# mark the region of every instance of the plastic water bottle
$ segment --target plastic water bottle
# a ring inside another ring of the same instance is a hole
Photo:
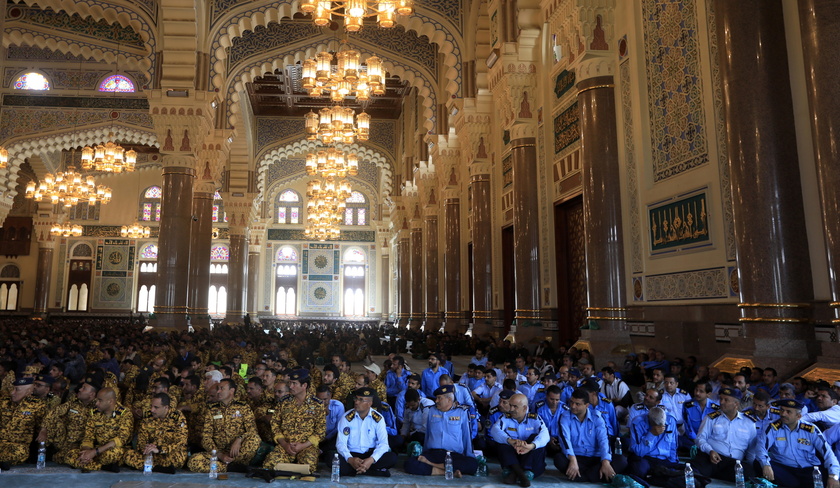
[[[480,476],[483,477],[488,475],[487,469],[486,458],[482,455],[477,456],[478,467],[476,472],[476,476]]]
[[[445,479],[450,480],[454,479],[453,467],[451,453],[450,451],[447,451],[445,461]]]
[[[735,471],[735,488],[745,488],[744,471],[743,467],[740,460],[736,460]]]
[[[153,455],[154,454],[150,453],[145,457],[143,474],[148,476],[152,474],[153,468]]]
[[[685,488],[695,488],[694,473],[690,463],[685,463]]]
[[[335,452],[332,463],[331,478],[331,482],[340,482],[340,465],[339,454]]]
[[[813,478],[814,488],[823,488],[824,486],[821,472],[818,466],[814,466],[813,474]]]
[[[38,450],[36,469],[44,469],[46,460],[46,448],[44,442],[40,442]]]
[[[614,446],[613,454],[618,455],[623,455],[623,450],[621,442],[621,440],[617,437],[615,441]]]
[[[218,461],[217,452],[214,448],[211,453],[210,463],[209,478],[212,479],[218,479]]]

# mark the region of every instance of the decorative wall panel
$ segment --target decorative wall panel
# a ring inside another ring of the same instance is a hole
[[[100,239],[97,243],[93,289],[98,291],[93,295],[92,308],[99,309],[121,309],[130,308],[132,299],[135,247],[129,239]]]
[[[727,271],[724,267],[713,268],[673,273],[644,276],[644,294],[647,302],[679,300],[714,299],[729,298],[729,277]]]

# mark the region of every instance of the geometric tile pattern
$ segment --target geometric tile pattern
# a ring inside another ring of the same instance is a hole
[[[291,138],[302,138],[304,131],[304,121],[302,117],[256,117],[256,124],[257,128],[256,149],[258,153],[269,146]],[[393,152],[396,145],[396,121],[384,120],[373,120],[370,124],[369,142],[377,145],[382,150],[388,151],[393,158]],[[362,141],[359,145],[367,145]]]
[[[645,48],[652,158],[654,182],[662,181],[708,162],[708,154],[703,103],[699,49],[695,8],[696,0],[643,0],[643,22],[645,30]]]
[[[678,300],[720,299],[729,297],[729,277],[725,266],[715,268],[645,276],[644,283],[644,295],[647,302]]]

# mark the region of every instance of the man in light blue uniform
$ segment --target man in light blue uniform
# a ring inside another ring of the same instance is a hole
[[[433,397],[433,393],[439,386],[439,377],[445,374],[449,374],[448,371],[441,367],[437,354],[431,354],[428,359],[429,367],[422,372],[421,381],[421,389],[426,397]]]
[[[395,405],[397,395],[401,392],[406,390],[408,380],[412,375],[405,367],[404,358],[395,355],[391,362],[391,366],[385,377],[386,393],[388,404]]]
[[[422,444],[425,442],[425,436],[428,411],[429,407],[434,405],[433,401],[421,396],[420,391],[410,389],[405,392],[406,401],[400,434],[404,439],[406,444],[416,441]]]
[[[776,403],[781,410],[780,419],[770,424],[761,437],[757,447],[756,464],[761,465],[763,477],[782,487],[813,487],[813,467],[823,465],[823,482],[827,488],[840,488],[840,465],[834,453],[818,427],[811,423],[801,420],[802,403],[792,399],[784,399]]]
[[[683,416],[685,403],[691,400],[691,396],[685,391],[678,388],[678,378],[674,375],[669,373],[664,376],[662,396],[660,404],[676,418],[678,428],[682,431],[684,422]]]
[[[475,355],[470,361],[471,364],[475,364],[483,367],[487,365],[488,358],[485,355],[485,350],[479,347],[476,351]]]
[[[484,372],[483,381],[471,393],[473,399],[477,407],[482,414],[486,414],[489,409],[491,401],[495,394],[502,390],[502,385],[498,382],[495,370],[491,368],[487,368]]]
[[[344,405],[340,402],[331,398],[331,391],[329,385],[320,385],[316,391],[316,396],[326,407],[326,434],[324,440],[320,443],[319,447],[322,452],[335,450],[335,446],[338,428],[338,424],[345,412]]]
[[[753,416],[756,420],[756,428],[759,436],[764,432],[769,425],[779,419],[781,411],[778,407],[771,406],[773,400],[765,390],[758,390],[751,398],[752,407],[742,410],[745,414]]]
[[[547,455],[552,457],[558,453],[560,449],[560,443],[559,438],[560,434],[559,421],[561,415],[566,408],[560,401],[561,390],[556,384],[548,387],[545,400],[537,403],[534,409],[539,417],[541,418],[548,428],[550,439],[546,447]]]
[[[524,394],[528,400],[530,405],[535,404],[535,396],[538,391],[544,391],[544,385],[539,380],[539,371],[535,368],[529,368],[526,373],[526,382],[520,382],[517,388],[517,392]]]
[[[620,455],[612,456],[605,423],[599,412],[589,408],[589,391],[579,387],[573,393],[567,405],[569,409],[561,414],[560,423],[561,452],[554,456],[554,463],[557,469],[573,481],[577,480],[596,483],[603,479],[608,481],[627,467],[626,457]]]
[[[372,409],[374,390],[368,387],[355,390],[354,395],[354,408],[346,413],[339,422],[336,446],[340,460],[340,476],[354,476],[359,474],[387,477],[391,475],[389,470],[397,461],[397,455],[389,450],[388,439],[385,420],[380,413]]]
[[[646,415],[650,409],[656,406],[660,406],[661,394],[659,390],[652,388],[645,389],[645,395],[643,398],[641,403],[637,403],[631,406],[628,410],[627,426],[632,425],[632,424],[638,416],[642,416]]]
[[[714,412],[720,409],[719,404],[709,398],[712,391],[711,385],[708,382],[702,381],[697,383],[694,389],[694,400],[684,403],[684,434],[680,435],[679,439],[680,447],[689,448],[695,444],[696,437],[703,419],[709,414]]]
[[[589,393],[589,402],[590,408],[600,413],[605,423],[607,430],[607,435],[610,441],[610,445],[613,445],[614,438],[619,435],[619,430],[617,416],[611,401],[607,399],[600,391],[600,386],[596,380],[590,377],[586,379],[582,382],[580,387]]]
[[[723,387],[719,391],[720,410],[706,416],[702,423],[696,439],[696,444],[700,450],[692,464],[696,472],[708,477],[734,482],[735,478],[735,462],[740,459],[746,476],[751,478],[753,471],[752,460],[757,437],[755,426],[756,420],[739,411],[740,407],[741,390],[733,387]]]
[[[837,404],[840,399],[840,395],[829,387],[818,388],[818,392],[814,402],[819,410],[810,412],[802,415],[802,420],[817,425],[822,430],[827,430],[834,425],[840,423],[840,405]]]
[[[408,380],[407,385],[407,389],[402,391],[396,396],[395,413],[396,419],[402,419],[404,414],[405,402],[405,394],[408,389],[412,389],[417,390],[421,397],[422,398],[428,398],[420,388],[421,384],[421,377],[418,375],[412,375]]]
[[[499,394],[499,404],[490,408],[488,415],[484,418],[485,446],[485,451],[491,454],[497,453],[496,444],[491,435],[492,428],[498,420],[506,414],[510,413],[510,407],[509,400],[516,393],[511,390],[502,390]]]
[[[445,460],[447,451],[450,452],[455,477],[475,474],[478,464],[473,453],[468,407],[455,405],[454,385],[443,385],[435,391],[435,406],[428,408],[425,443],[422,454],[416,458],[411,457],[406,460],[404,468],[407,473],[422,475],[445,475]]]
[[[526,488],[530,486],[530,480],[541,475],[545,469],[545,447],[549,440],[548,430],[541,418],[536,414],[528,412],[528,405],[527,398],[521,394],[514,394],[509,401],[510,407],[510,413],[504,415],[494,424],[491,430],[491,435],[496,445],[498,459],[502,467],[511,471],[504,479],[505,484],[512,484],[518,481],[521,487]]]
[[[631,426],[630,437],[630,446],[629,473],[644,480],[654,466],[664,466],[670,469],[681,469],[676,453],[677,447],[677,429],[675,419],[661,407],[655,407],[650,409],[647,415],[637,417]]]

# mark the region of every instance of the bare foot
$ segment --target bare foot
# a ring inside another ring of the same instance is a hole
[[[457,478],[462,478],[462,474],[459,469],[454,472],[454,477]]]

